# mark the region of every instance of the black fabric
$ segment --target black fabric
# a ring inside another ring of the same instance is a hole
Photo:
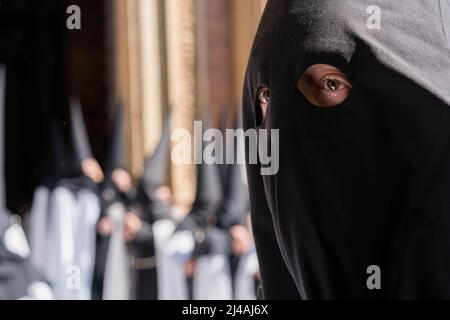
[[[5,165],[5,146],[4,148],[5,142],[5,110],[5,101],[6,79],[6,67],[0,63],[0,131],[0,153],[1,151],[0,158],[0,208],[6,208],[6,197],[4,163]]]
[[[103,290],[104,278],[109,247],[110,240],[111,236],[104,236],[97,231],[96,240],[96,249],[94,270],[93,274],[92,297],[93,300],[102,300],[103,294]],[[100,195],[101,205],[100,219],[108,216],[108,209],[117,202],[127,205],[129,201],[126,196],[119,192],[109,180],[102,185],[102,191]]]
[[[235,297],[236,289],[236,277],[239,265],[240,260],[241,262],[241,257],[236,256],[232,254],[230,256],[229,254],[228,260],[230,268],[231,281],[233,294],[233,299],[236,300],[236,295]]]
[[[124,150],[124,120],[123,109],[122,105],[118,103],[115,108],[113,123],[108,145],[108,151],[107,156],[104,167],[106,179],[111,179],[110,174],[116,169],[125,167]]]
[[[158,145],[151,156],[146,159],[144,167],[144,171],[140,180],[141,189],[147,194],[150,202],[157,201],[155,192],[158,187],[164,186],[167,182],[167,173],[169,161],[170,150],[171,120],[171,116],[168,115],[164,123],[162,135]]]
[[[35,281],[39,281],[39,276],[28,259],[24,259],[16,255],[11,253],[4,247],[3,243],[0,242],[0,300],[16,300],[25,297],[28,293],[29,286]]]
[[[137,233],[135,240],[130,243],[128,247],[135,262],[136,268],[133,269],[133,297],[137,300],[157,300],[157,274],[156,265],[145,267],[138,267],[139,261],[150,259],[155,259],[156,252],[152,228],[153,216],[151,210],[147,210],[146,206],[142,204],[133,188],[129,193],[122,193],[113,185],[109,183],[105,183],[101,197],[102,203],[101,217],[106,217],[108,210],[113,204],[120,203],[124,205],[129,211],[133,211],[141,218],[143,225],[142,230]],[[96,253],[93,282],[93,300],[101,300],[103,296],[103,285],[110,240],[110,236],[103,236],[97,232],[96,249]]]
[[[80,165],[85,159],[92,158],[93,155],[90,144],[88,134],[85,123],[80,102],[80,101],[76,99],[72,99],[70,103],[71,123],[72,134],[74,149],[77,161]]]
[[[170,142],[171,116],[168,115],[164,124],[161,138],[154,152],[146,159],[143,172],[137,186],[137,196],[136,201],[139,202],[146,212],[146,215],[151,218],[150,222],[152,223],[158,220],[165,219],[170,219],[171,215],[170,211],[171,211],[170,203],[166,203],[157,197],[157,189],[167,184],[170,149]]]
[[[66,137],[65,121],[61,120],[59,116],[52,112],[48,112],[46,118],[46,128],[45,132],[46,140],[48,140],[48,146],[43,155],[46,166],[43,172],[39,185],[45,186],[51,190],[57,185],[59,180],[66,179],[78,178],[83,175],[78,157],[76,155],[76,151],[73,143],[73,131]],[[89,178],[78,179],[81,180],[86,180]]]
[[[239,225],[245,225],[248,217],[249,209],[249,204],[248,191],[243,182],[243,166],[239,164],[245,150],[239,148],[242,142],[233,136],[231,140],[231,137],[225,138],[226,150],[229,150],[233,149],[233,158],[234,162],[231,164],[223,164],[219,165],[221,176],[223,194],[222,201],[217,214],[217,226],[222,229],[228,231],[232,226]],[[236,117],[235,129],[242,129],[242,121],[241,117]],[[223,123],[221,125],[221,130],[225,137],[227,137],[226,132],[227,125]],[[220,121],[224,123],[224,118]]]
[[[248,193],[242,181],[242,166],[238,164],[208,164],[204,163],[197,166],[197,184],[195,201],[190,212],[178,226],[176,230],[192,230],[196,242],[196,246],[193,255],[197,257],[202,255],[215,254],[222,254],[227,255],[231,254],[231,238],[229,234],[229,229],[236,225],[244,225],[248,212]],[[240,159],[238,153],[243,151],[237,149],[237,143],[234,143],[234,160]],[[226,144],[236,142],[230,139],[226,140]],[[224,125],[221,129],[224,134],[225,130]]]
[[[248,201],[248,192],[243,184],[242,175],[242,166],[238,164],[232,165],[222,165],[228,167],[227,183],[225,185],[223,200],[218,212],[217,217],[218,217],[217,226],[223,230],[227,230],[236,225],[245,225],[246,219],[248,215],[249,208]]]
[[[62,128],[56,119],[56,115],[52,114],[49,117],[49,138],[51,142],[50,148],[50,152],[51,156],[49,159],[51,166],[48,170],[48,175],[52,176],[52,178],[56,179],[62,176],[64,176],[66,167],[68,166],[67,162],[66,149]]]
[[[193,255],[196,257],[211,254],[228,254],[230,250],[230,238],[226,230],[223,230],[217,227],[219,209],[223,199],[222,184],[218,165],[214,164],[210,165],[204,163],[197,166],[197,181],[196,196],[191,211],[177,226],[177,231],[185,230],[189,230],[193,232],[196,243]]]
[[[106,266],[106,262],[108,254],[109,245],[110,237],[105,237],[97,233],[96,240],[96,251],[94,269],[93,273],[92,296],[92,300],[102,300],[103,294],[104,277]]]
[[[7,231],[11,226],[10,219],[11,215],[6,208],[6,192],[4,174],[4,157],[5,153],[4,142],[4,130],[5,124],[4,120],[5,104],[4,96],[6,85],[6,69],[4,65],[0,63],[0,139],[3,139],[0,142],[0,300],[15,299],[23,298],[27,294],[28,288],[34,281],[40,280],[38,273],[33,267],[29,259],[20,257],[8,251],[6,247],[4,238]]]
[[[197,179],[196,196],[191,211],[179,225],[179,229],[185,229],[203,228],[209,225],[215,225],[217,222],[217,213],[223,197],[222,186],[218,166],[214,164],[210,165],[204,163],[197,166]]]
[[[135,287],[137,300],[157,300],[158,294],[157,272],[156,257],[156,251],[152,226],[152,222],[154,221],[154,216],[150,210],[140,210],[140,216],[143,223],[143,227],[137,234],[135,240],[131,243],[136,263],[139,264],[143,261],[153,260],[154,261],[143,266],[136,266],[136,280]]]
[[[255,113],[258,88],[266,84],[271,92],[269,108],[261,128],[280,129],[280,171],[274,176],[260,176],[260,165],[248,165],[254,231],[261,270],[265,298],[320,299],[348,298],[363,299],[377,298],[388,299],[450,298],[450,47],[444,33],[450,22],[449,10],[441,10],[449,1],[325,0],[269,0],[252,50],[245,83],[244,104],[244,122],[247,129],[256,127]],[[354,85],[350,96],[341,106],[329,109],[317,108],[307,101],[295,86],[304,70],[316,63],[333,65],[347,74]],[[382,290],[368,290],[366,268],[372,265],[381,267]],[[381,30],[370,30],[367,26],[369,4],[379,6],[382,14]]]
[[[9,227],[11,227],[10,220],[11,214],[4,209],[0,209],[0,300],[14,300],[24,298],[28,293],[28,289],[33,282],[42,281],[42,277],[35,269],[29,259],[18,256],[7,249],[5,243],[5,234]]]

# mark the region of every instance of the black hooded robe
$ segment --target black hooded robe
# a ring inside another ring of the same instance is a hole
[[[60,168],[53,173],[53,181],[49,186],[49,194],[42,193],[42,197],[35,197],[36,202],[32,206],[38,210],[31,212],[31,222],[41,221],[37,227],[45,230],[33,230],[32,235],[32,240],[38,239],[40,234],[46,234],[45,239],[40,239],[39,252],[35,254],[33,258],[39,258],[41,251],[45,251],[44,265],[38,265],[51,285],[53,290],[55,299],[64,300],[90,300],[92,296],[92,282],[95,258],[96,223],[100,214],[100,203],[98,195],[98,186],[88,177],[83,174],[81,165],[84,160],[93,157],[79,101],[73,100],[70,106],[71,115],[72,143],[66,143],[62,137],[62,129],[56,125],[52,133],[60,136],[51,138],[62,146],[54,145],[55,151],[55,161],[58,157]],[[32,241],[32,250],[36,250],[36,243]]]
[[[261,269],[264,297],[268,299],[333,299],[340,298],[363,299],[391,299],[450,298],[450,40],[450,13],[448,1],[324,0],[269,0],[252,50],[245,83],[244,104],[244,124],[246,128],[279,129],[279,172],[272,176],[261,176],[259,164],[248,164],[248,170],[254,231]],[[296,87],[299,78],[308,67],[319,63],[335,66],[349,77],[353,86],[350,96],[339,106],[328,109],[318,108],[311,104]],[[262,84],[270,88],[270,100],[266,117],[261,124],[258,120],[258,89]],[[368,28],[368,22],[373,12],[368,10],[371,5],[379,6],[381,14],[381,29]],[[371,288],[368,283],[373,265],[381,270],[381,288]]]
[[[122,106],[117,103],[107,158],[105,164],[106,179],[103,184],[102,201],[102,216],[115,216],[119,213],[122,217],[115,217],[115,223],[121,227],[110,236],[97,235],[97,242],[96,263],[93,287],[94,299],[115,299],[126,300],[130,299],[143,300],[157,300],[157,281],[154,242],[152,228],[152,216],[148,209],[147,203],[143,199],[141,187],[136,191],[133,187],[126,193],[119,190],[112,180],[111,174],[117,169],[124,169],[124,136],[123,129],[124,123]],[[143,226],[132,242],[126,243],[122,236],[124,214],[131,210],[142,219]],[[116,278],[116,274],[121,274],[119,282]]]
[[[43,282],[42,277],[32,264],[30,260],[30,250],[21,226],[11,222],[11,214],[7,211],[6,204],[6,191],[3,166],[4,162],[4,114],[5,108],[4,101],[6,85],[6,67],[0,63],[0,300],[33,299],[52,299],[52,293],[47,284]]]

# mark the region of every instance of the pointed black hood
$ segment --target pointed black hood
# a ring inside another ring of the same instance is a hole
[[[113,123],[112,129],[109,142],[108,151],[107,157],[105,161],[105,171],[108,178],[115,169],[120,168],[124,168],[125,164],[124,155],[124,112],[122,104],[118,103],[115,108]]]
[[[261,163],[247,165],[252,212],[252,220],[264,291],[265,299],[291,299],[300,297],[304,300],[363,299],[450,299],[448,276],[450,268],[450,43],[446,37],[449,33],[450,19],[449,1],[327,0],[269,0],[258,31],[249,61],[244,90],[244,115],[245,129],[266,129],[275,134],[279,132],[279,171],[263,177]],[[351,83],[351,89],[341,81],[338,91],[325,84],[337,74],[332,72],[310,74],[308,69],[326,64]],[[318,108],[312,96],[327,100],[343,94],[345,101]],[[270,101],[261,98],[262,87],[270,90]],[[268,139],[259,141],[270,146],[275,145]],[[380,287],[373,283],[381,277]]]
[[[145,192],[146,195],[152,203],[156,201],[155,190],[159,187],[165,185],[167,182],[167,173],[170,162],[170,147],[171,117],[169,114],[165,121],[161,138],[159,143],[152,155],[147,158],[145,162],[144,169],[140,182],[141,186]]]
[[[234,142],[231,140],[226,139],[226,132],[229,126],[229,109],[225,109],[220,113],[219,124],[220,125],[219,129],[224,137],[225,149],[226,150],[229,150],[229,144]],[[219,169],[221,177],[222,185],[222,189],[225,190],[227,189],[227,185],[229,180],[229,174],[231,166],[226,164],[223,164],[219,165]],[[226,151],[224,153],[224,158],[225,156],[224,162],[226,162]]]
[[[93,155],[83,115],[80,100],[77,98],[73,98],[70,102],[71,126],[75,160],[80,164],[85,160],[92,157]]]
[[[249,202],[248,191],[244,184],[242,173],[244,169],[243,166],[239,164],[239,159],[243,159],[244,150],[238,148],[240,144],[234,136],[233,139],[226,139],[225,141],[227,150],[233,149],[234,159],[232,164],[224,164],[219,166],[222,176],[223,200],[220,207],[218,217],[218,226],[223,229],[227,230],[234,225],[241,225],[245,224],[245,220],[249,209]],[[234,123],[234,129],[242,128],[242,120],[239,112],[236,116]],[[222,115],[221,130],[226,138],[227,123],[223,120],[228,118]]]
[[[6,196],[5,173],[4,167],[5,151],[4,139],[5,129],[5,121],[4,123],[5,115],[5,103],[6,81],[6,67],[2,64],[0,64],[0,251],[1,249],[3,239],[2,238],[4,233],[10,224],[10,215],[7,210],[6,205]],[[0,291],[2,285],[0,282]],[[1,261],[1,255],[0,257],[0,263]]]
[[[209,165],[204,163],[197,166],[197,183],[195,200],[190,215],[193,215],[196,221],[199,225],[216,224],[218,211],[222,200],[222,184],[218,166],[215,164]]]
[[[5,163],[5,142],[4,138],[5,132],[4,122],[5,116],[5,103],[6,81],[6,67],[0,63],[0,211],[6,208],[6,200],[5,177],[4,167]]]
[[[5,161],[5,106],[6,84],[6,66],[0,63],[0,238],[9,224],[9,219],[10,215],[7,209],[6,203],[6,199],[5,166],[4,167]]]
[[[218,164],[206,164],[203,159],[202,164],[197,165],[197,179],[196,194],[193,206],[190,215],[194,218],[198,225],[204,225],[209,224],[214,226],[217,222],[217,216],[223,197],[223,181]],[[210,128],[207,121],[202,121],[205,125],[205,129]],[[205,147],[205,143],[203,143],[203,151]]]
[[[244,168],[243,165],[237,164],[229,165],[228,172],[228,178],[225,186],[222,204],[221,204],[218,216],[218,227],[227,230],[235,225],[244,225],[246,222],[246,218],[249,211],[249,200],[248,191],[244,184],[242,173]]]
[[[47,123],[46,133],[47,141],[44,158],[45,162],[43,179],[40,183],[49,188],[53,188],[61,179],[71,178],[81,176],[82,174],[79,158],[76,154],[74,146],[71,132],[66,132],[69,127],[65,125],[67,122],[61,119],[55,110],[49,110],[46,117],[46,125]]]
[[[52,176],[57,178],[62,176],[65,174],[65,170],[68,164],[67,146],[66,146],[62,127],[55,114],[50,114],[48,119],[49,123],[49,130],[48,130],[50,137],[50,154],[51,158],[50,163],[52,164],[51,173]]]
[[[245,186],[242,174],[243,170],[243,165],[237,164],[232,164],[230,171],[230,176],[227,188],[225,195],[224,204],[224,212],[226,216],[232,220],[228,222],[228,226],[231,226],[235,224],[244,224],[245,216],[248,211],[248,192]]]

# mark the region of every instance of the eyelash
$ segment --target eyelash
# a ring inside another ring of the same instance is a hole
[[[264,86],[260,88],[258,92],[258,99],[260,103],[268,103],[270,100],[270,90],[265,86]]]
[[[322,83],[321,87],[318,87],[322,90],[328,91],[331,92],[337,92],[350,88],[351,90],[351,85],[344,79],[341,76],[337,75],[326,75],[320,82]],[[337,90],[333,90],[329,88],[327,88],[327,85],[329,81],[337,81],[339,84],[339,86]],[[342,86],[345,86],[343,89]]]
[[[256,125],[257,127],[261,126],[263,121],[264,121],[265,116],[265,112],[268,105],[270,101],[270,89],[265,85],[261,85],[258,90],[257,93],[255,109]],[[263,108],[263,103],[267,106]]]

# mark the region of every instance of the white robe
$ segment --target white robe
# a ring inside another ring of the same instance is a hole
[[[96,242],[96,225],[100,212],[100,205],[98,197],[91,190],[83,189],[76,194],[64,187],[56,187],[50,195],[49,222],[47,236],[45,277],[51,282],[54,293],[55,299],[62,300],[87,300],[91,298],[92,278],[94,266]]]
[[[206,255],[198,258],[197,265],[194,278],[193,295],[194,300],[233,300],[233,295],[230,268],[228,257],[225,255],[218,254],[214,255]]]
[[[195,241],[191,231],[182,231],[174,233],[176,227],[175,223],[169,220],[162,220],[154,223],[153,229],[155,240],[158,282],[158,300],[185,300],[189,299],[189,295],[185,271],[185,265],[192,255],[195,247]],[[193,292],[193,296],[194,300],[232,300],[232,289],[230,269],[227,256],[223,255],[206,255],[198,258],[197,265],[194,277]]]
[[[47,236],[48,216],[49,206],[50,190],[44,186],[39,186],[34,193],[32,205],[30,213],[29,228],[29,238],[31,250],[31,260],[34,266],[42,273],[44,273],[47,259]]]
[[[77,229],[75,233],[75,248],[74,265],[79,266],[81,273],[81,286],[76,298],[80,300],[90,300],[91,298],[93,278],[93,274],[95,262],[96,238],[96,228],[99,218],[101,209],[100,206],[100,202],[96,194],[95,194],[89,190],[80,190],[77,195],[77,215],[78,219],[77,224]]]
[[[72,285],[69,285],[68,278],[74,263],[75,247],[75,232],[76,199],[73,193],[69,190],[63,187],[57,187],[52,193],[50,199],[50,214],[48,234],[47,257],[47,266],[45,269],[45,276],[51,283],[54,293],[55,299],[60,300],[68,300],[73,299],[74,295]],[[76,282],[77,279],[70,279]]]
[[[235,282],[235,286],[234,291],[236,300],[255,300],[257,299],[256,295],[255,280],[256,275],[259,270],[259,266],[257,256],[255,251],[251,250],[246,254],[241,257],[239,261],[236,273]]]
[[[158,300],[187,300],[189,295],[185,272],[185,265],[192,254],[195,246],[194,239],[190,231],[178,232],[174,234],[177,225],[172,221],[167,219],[158,221],[153,224],[153,233],[154,233],[157,268],[158,294]]]
[[[110,239],[106,262],[103,289],[103,300],[129,300],[131,297],[131,286],[130,265],[129,256],[123,233],[124,231],[124,227],[125,207],[119,203],[114,203],[108,210],[108,216],[114,221],[115,228]]]
[[[30,254],[30,248],[23,229],[21,224],[17,223],[12,223],[9,227],[4,233],[3,238],[4,236],[4,245],[6,249],[10,252],[15,254],[20,257],[25,258],[23,259],[29,258]]]

